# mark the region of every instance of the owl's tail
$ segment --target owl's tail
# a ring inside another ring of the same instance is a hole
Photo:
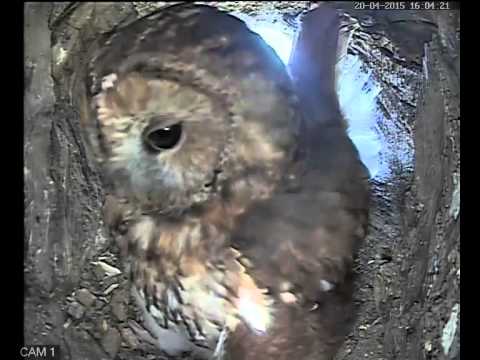
[[[336,90],[335,69],[336,65],[340,18],[336,10],[325,4],[322,4],[302,17],[301,28],[294,45],[288,68],[305,114],[306,128],[318,127],[319,123],[323,125],[341,125],[346,127],[340,108]]]

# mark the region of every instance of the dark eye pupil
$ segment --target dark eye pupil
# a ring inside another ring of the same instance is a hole
[[[153,151],[157,152],[165,150],[171,149],[177,145],[180,140],[182,132],[181,124],[175,124],[168,127],[153,129],[146,132],[145,137],[145,143],[148,148]]]

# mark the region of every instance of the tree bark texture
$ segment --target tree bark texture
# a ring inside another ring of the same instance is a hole
[[[137,311],[130,303],[128,281],[102,220],[103,194],[97,171],[84,145],[79,129],[74,82],[85,59],[86,50],[95,36],[138,18],[152,3],[25,3],[25,20],[24,177],[25,197],[24,271],[25,275],[25,342],[31,344],[60,344],[63,359],[154,359],[153,350],[137,338],[130,328],[135,325]],[[414,169],[401,169],[387,182],[372,181],[374,192],[370,233],[357,262],[358,280],[356,298],[359,313],[356,325],[337,358],[342,359],[460,359],[459,335],[460,229],[460,122],[459,11],[413,12],[361,12],[344,9],[348,14],[367,23],[362,30],[368,36],[379,33],[389,39],[400,55],[383,50],[388,61],[413,69],[420,75],[416,80],[407,79],[405,87],[391,84],[387,88],[400,99],[390,101],[404,103],[406,117],[405,124],[412,132],[415,155]],[[393,70],[383,69],[377,58],[367,52],[361,56],[381,76]],[[402,90],[414,82],[418,85],[413,105],[402,99]],[[288,5],[272,2],[271,9],[288,12]],[[289,6],[296,11],[309,2],[298,2]],[[247,11],[250,1],[238,6],[240,11]],[[398,111],[399,107],[388,108],[386,103],[386,111]],[[381,47],[372,43],[371,49]]]

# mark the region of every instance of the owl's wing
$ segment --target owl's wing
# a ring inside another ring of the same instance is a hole
[[[288,66],[292,78],[306,115],[307,124],[311,122],[327,124],[331,122],[335,123],[341,118],[335,86],[335,67],[337,56],[339,17],[337,11],[326,4],[321,4],[318,8],[305,14],[301,20],[301,29],[296,38]]]
[[[322,294],[331,290],[343,283],[350,274],[355,254],[366,233],[368,218],[368,195],[365,184],[352,181],[337,175],[316,173],[308,176],[311,183],[315,183],[314,189],[304,186],[295,193],[284,192],[253,206],[240,220],[232,238],[234,245],[252,264],[252,271],[261,286],[267,288],[276,293],[276,297],[285,302],[295,302],[294,298],[302,299],[309,303],[321,300]]]
[[[367,231],[369,201],[368,172],[359,159],[358,153],[347,135],[335,93],[335,63],[338,32],[338,17],[332,9],[322,6],[306,16],[289,66],[303,109],[305,121],[300,138],[300,154],[274,195],[253,205],[241,216],[232,235],[232,244],[248,261],[248,271],[260,287],[268,289],[275,302],[273,326],[262,336],[255,335],[244,326],[239,327],[230,338],[227,346],[232,360],[269,359],[283,360],[295,358],[323,360],[332,359],[348,330],[352,317],[352,270],[354,256]]]
[[[274,326],[264,337],[252,335],[244,329],[237,330],[229,344],[235,359],[254,359],[260,352],[263,359],[331,359],[344,336],[350,313],[353,260],[358,247],[366,235],[369,203],[368,172],[360,160],[356,148],[347,136],[335,91],[335,64],[338,33],[338,17],[334,10],[322,6],[305,16],[290,65],[290,71],[303,108],[305,121],[300,139],[301,157],[285,178],[285,182],[271,198],[258,202],[242,215],[232,235],[233,244],[249,261],[249,271],[260,286],[269,290],[276,303]]]
[[[330,290],[345,279],[351,268],[356,249],[366,234],[369,202],[368,173],[344,128],[335,91],[335,64],[338,33],[338,16],[332,8],[322,5],[304,17],[302,29],[298,38],[291,63],[291,73],[304,110],[306,124],[302,133],[300,146],[305,156],[292,166],[295,170],[286,177],[286,184],[293,178],[298,188],[293,192],[281,186],[272,198],[257,203],[243,215],[232,238],[234,243],[251,261],[258,270],[257,278],[262,280],[265,286],[282,293],[290,289],[296,289],[297,295],[313,301],[324,291]]]
[[[295,40],[292,53],[289,60],[289,67],[295,72],[295,76],[307,80],[304,74],[308,73],[309,82],[308,86],[314,88],[316,93],[320,91],[329,91],[334,88],[335,73],[331,71],[335,66],[337,55],[340,19],[338,11],[334,8],[324,2],[314,9],[303,14],[300,20],[300,29]],[[322,84],[317,83],[321,78]]]
[[[235,330],[227,345],[232,360],[251,360],[259,358],[266,360],[308,359],[330,360],[343,340],[352,323],[352,268],[355,250],[365,235],[367,220],[366,195],[360,191],[357,196],[352,196],[339,188],[328,190],[326,186],[323,190],[302,188],[299,193],[281,193],[266,201],[257,204],[244,215],[232,237],[234,245],[246,260],[246,271],[255,281],[259,288],[267,289],[269,297],[273,300],[271,325],[264,334],[258,335],[243,325]],[[319,183],[328,185],[328,179],[324,182],[319,178]],[[240,314],[248,319],[248,314]]]

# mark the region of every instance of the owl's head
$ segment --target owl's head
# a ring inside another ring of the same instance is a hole
[[[99,161],[103,165],[104,177],[118,196],[126,198],[146,211],[164,211],[187,208],[196,203],[202,203],[220,191],[236,191],[253,192],[252,187],[269,187],[283,172],[294,150],[299,117],[295,97],[285,68],[274,52],[240,20],[209,7],[185,5],[176,6],[138,21],[105,40],[90,63],[85,90],[82,120]]]

